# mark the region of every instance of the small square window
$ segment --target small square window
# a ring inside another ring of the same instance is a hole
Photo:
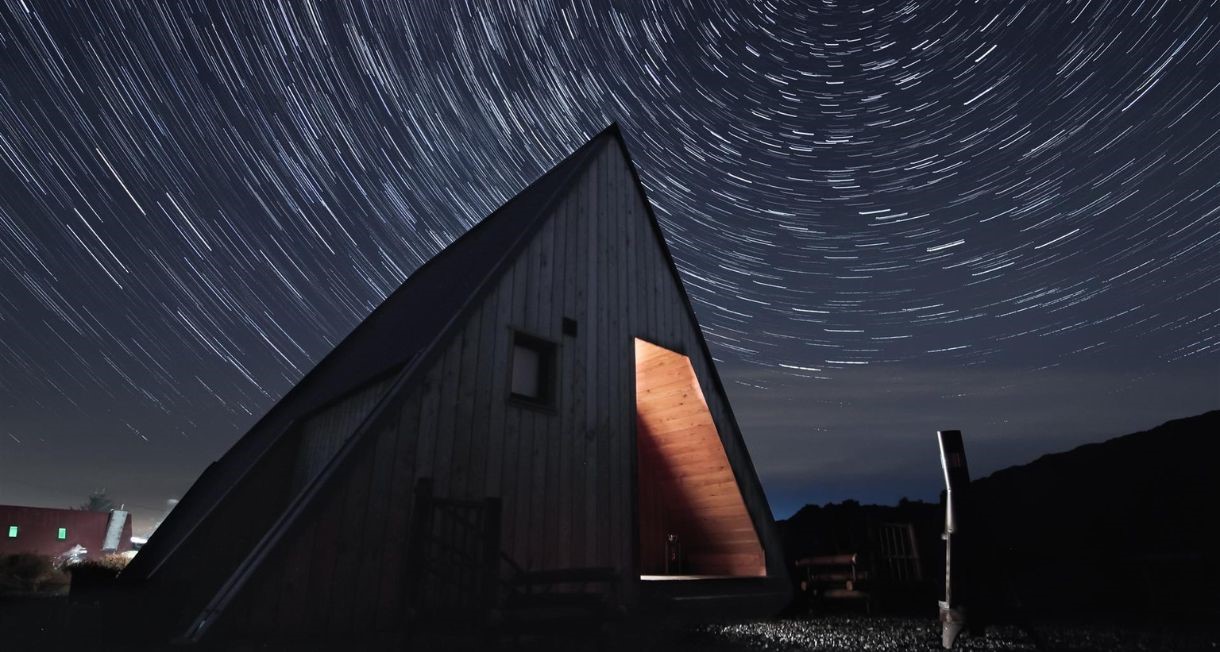
[[[66,540],[67,536],[67,528],[61,527],[57,531],[57,540]]]
[[[18,525],[10,525],[8,528],[8,538],[17,538],[19,529]]]
[[[555,383],[554,379],[555,343],[521,333],[514,333],[513,343],[510,384],[510,394],[513,399],[544,406],[549,406],[553,403]]]

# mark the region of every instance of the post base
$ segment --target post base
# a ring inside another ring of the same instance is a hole
[[[942,645],[945,650],[951,649],[967,624],[965,611],[961,605],[951,607],[947,602],[940,601],[939,620],[942,626]]]

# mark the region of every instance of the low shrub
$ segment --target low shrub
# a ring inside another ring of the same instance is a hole
[[[22,593],[60,590],[68,584],[68,576],[55,567],[52,559],[46,556],[29,553],[16,553],[18,554],[0,555],[0,593]]]
[[[65,566],[65,570],[71,575],[71,582],[74,589],[89,588],[106,585],[112,582],[128,563],[129,559],[121,555],[113,554]]]

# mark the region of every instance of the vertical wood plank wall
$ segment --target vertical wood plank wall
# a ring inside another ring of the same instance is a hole
[[[419,477],[433,477],[436,496],[459,498],[501,497],[503,551],[525,568],[606,565],[622,570],[626,592],[634,589],[636,568],[634,337],[689,355],[737,477],[744,477],[738,447],[730,432],[728,413],[711,380],[709,366],[633,183],[627,161],[610,139],[521,254],[444,343],[419,382],[407,387],[375,429],[376,444],[365,447],[306,516],[309,522],[252,584],[275,589],[247,589],[232,609],[250,616],[226,616],[242,630],[281,633],[384,631],[400,628],[404,615],[403,566],[413,487]],[[557,343],[558,395],[555,410],[530,409],[508,401],[510,337],[514,328]],[[768,509],[761,495],[742,488],[748,505]],[[576,337],[561,333],[563,317],[577,321]],[[251,622],[256,613],[269,619],[259,626]]]
[[[319,472],[367,415],[391,383],[392,378],[365,387],[305,420],[299,431],[300,440],[293,480],[293,492],[298,491]]]
[[[635,348],[638,474],[641,489],[638,497],[641,574],[666,573],[666,538],[672,534],[678,537],[682,553],[676,567],[667,570],[672,573],[729,576],[765,576],[765,561],[761,544],[712,418],[688,357],[637,339]]]

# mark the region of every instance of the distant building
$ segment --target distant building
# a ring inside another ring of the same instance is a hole
[[[54,557],[69,554],[77,545],[84,549],[83,556],[90,557],[131,550],[132,522],[129,512],[121,510],[105,512],[52,508],[0,505],[0,554],[32,553]]]

